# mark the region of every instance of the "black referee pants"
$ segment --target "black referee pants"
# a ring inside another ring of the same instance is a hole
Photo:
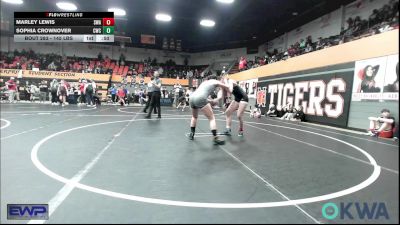
[[[153,110],[153,109],[157,108],[158,116],[159,117],[161,117],[161,109],[160,105],[161,93],[160,91],[157,91],[153,92],[150,104],[150,111],[149,109],[148,117],[151,117],[151,113]]]

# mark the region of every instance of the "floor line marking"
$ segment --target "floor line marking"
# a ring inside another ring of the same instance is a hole
[[[350,137],[357,139],[363,140],[380,144],[391,146],[398,147],[398,145],[395,145],[383,142],[376,141],[365,138],[363,138],[351,135],[341,133],[337,132],[320,129],[313,127],[306,126],[293,123],[284,122],[284,121],[268,119],[268,120],[273,121],[274,121],[290,125],[307,128],[314,130],[323,131],[329,133],[337,134],[340,135]],[[249,123],[255,123],[253,122],[246,122]],[[330,129],[332,129],[331,126]]]
[[[316,145],[303,141],[277,133],[272,131],[248,124],[247,123],[248,126],[274,134],[300,143],[307,145],[324,150],[325,151],[330,152],[334,154],[342,156],[346,158],[351,159],[368,165],[375,166],[371,163],[358,158],[342,153],[334,151],[334,150],[326,148]],[[379,166],[383,169],[396,174],[398,175],[399,173],[398,171],[381,166]],[[280,127],[279,125],[275,125],[269,124],[269,126],[275,126]],[[294,129],[300,131],[299,129],[293,128]]]
[[[69,195],[75,188],[77,183],[79,183],[91,170],[100,159],[103,155],[115,141],[126,129],[136,118],[137,116],[136,114],[133,119],[130,120],[126,126],[125,126],[115,134],[112,137],[112,138],[102,150],[81,170],[70,179],[70,182],[66,183],[49,202],[49,218],[57,209]],[[42,224],[46,222],[46,220],[30,220],[27,224]]]
[[[285,199],[287,201],[292,201],[289,198],[275,187],[272,184],[249,167],[233,154],[231,153],[222,146],[220,145],[218,146],[227,154],[237,162],[240,164],[247,170],[252,174],[263,182],[269,190],[272,190],[279,194],[281,198]],[[313,221],[315,223],[319,224],[323,223],[316,219],[299,206],[296,204],[292,205],[295,206],[301,212]],[[203,134],[208,134],[206,133],[200,133]]]
[[[47,125],[31,129],[31,130],[24,131],[19,133],[14,134],[4,137],[3,136],[0,140],[3,140],[11,138],[17,136],[28,133],[39,130],[45,128],[49,127],[53,125],[69,121],[77,118],[71,118],[69,119],[68,119],[52,123],[51,123]]]
[[[240,164],[251,173],[258,178],[270,189],[271,189],[276,192],[284,199],[288,201],[292,201],[287,196],[280,191],[271,183],[264,178],[262,177],[249,167],[234,155],[221,146],[219,146],[224,152],[230,156],[236,161]],[[314,222],[318,224],[319,224],[323,223],[321,222],[312,216],[299,206],[296,204],[292,206],[294,206],[298,209],[305,215],[308,217]]]
[[[79,118],[77,117],[79,116],[73,115],[70,116],[74,116],[76,117],[72,118],[56,122],[48,124],[48,125],[36,128],[26,131],[25,131],[18,133],[14,134],[4,137],[3,136],[0,140],[4,140],[10,138],[21,135],[22,134],[28,133],[41,129],[49,127],[53,125],[62,123],[72,120]],[[103,110],[99,110],[99,112],[104,111],[109,109],[101,109]]]

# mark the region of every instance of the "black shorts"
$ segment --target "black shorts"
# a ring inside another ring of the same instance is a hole
[[[66,90],[60,90],[60,96],[67,96],[67,94]]]
[[[238,95],[240,96],[235,96],[235,101],[239,103],[242,101],[247,102],[248,104],[249,100],[249,99],[247,95],[242,96],[244,95]]]
[[[186,99],[183,95],[182,97],[179,97],[178,100],[179,103],[183,103],[187,100]]]
[[[241,103],[239,102],[243,101],[248,103],[249,101],[249,99],[247,95],[244,91],[243,89],[238,86],[234,86],[232,94],[233,94],[236,102]]]

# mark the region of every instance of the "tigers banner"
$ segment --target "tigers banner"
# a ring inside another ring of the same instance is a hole
[[[270,105],[274,104],[279,111],[285,106],[289,104],[296,107],[300,105],[306,115],[306,120],[308,121],[345,127],[347,126],[353,80],[352,75],[354,72],[354,63],[338,65],[328,67],[273,76],[260,78],[257,86],[256,103],[261,109],[263,113],[268,110]]]

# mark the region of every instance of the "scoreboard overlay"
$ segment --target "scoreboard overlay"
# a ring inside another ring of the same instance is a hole
[[[14,41],[17,42],[114,42],[114,27],[115,21],[113,12],[14,12]]]

